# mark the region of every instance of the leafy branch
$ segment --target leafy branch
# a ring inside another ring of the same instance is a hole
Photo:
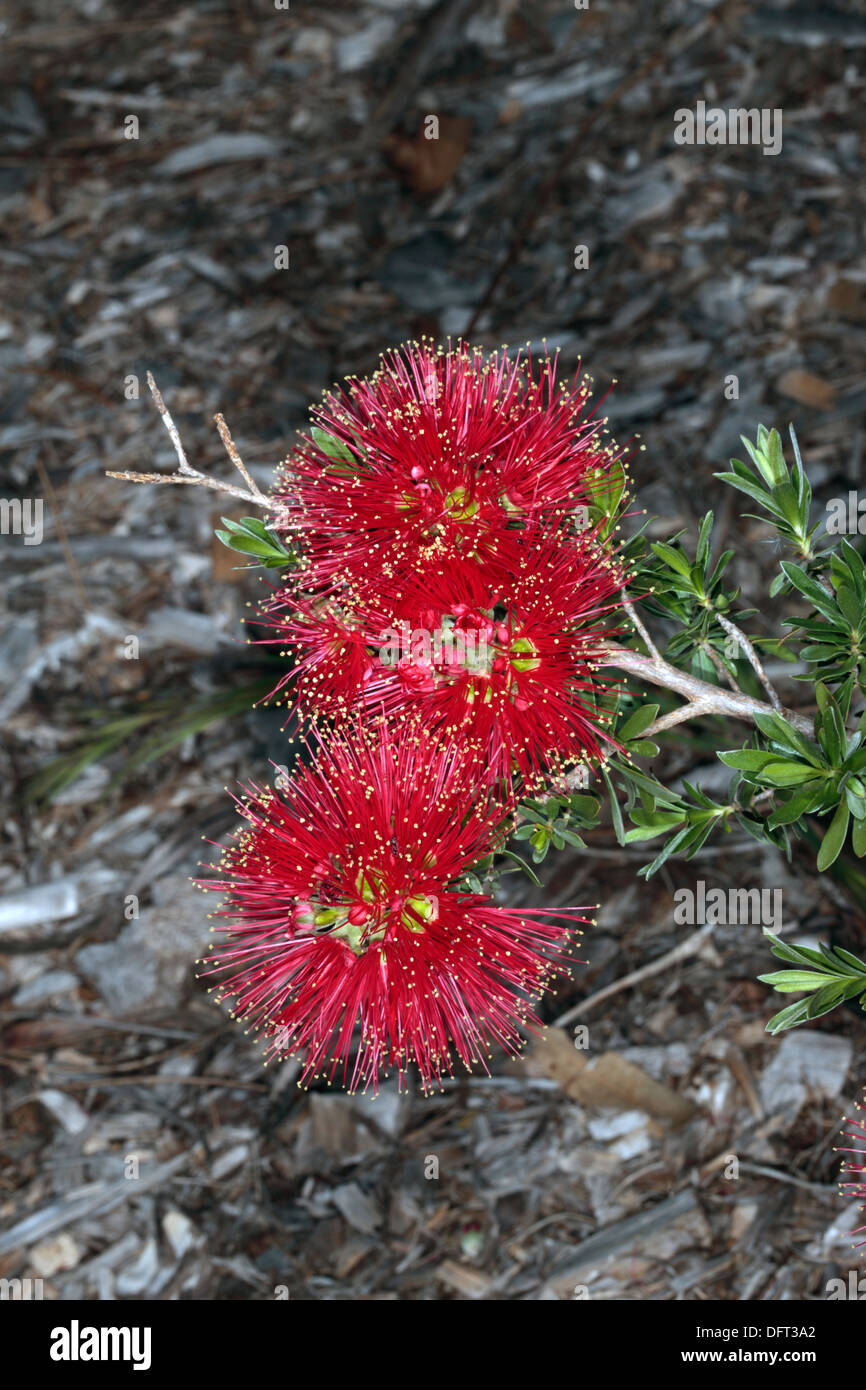
[[[834,866],[848,842],[856,857],[866,856],[866,565],[854,544],[829,534],[811,517],[812,491],[792,427],[793,464],[788,464],[779,431],[759,425],[755,440],[742,439],[747,462],[732,458],[729,470],[714,476],[746,496],[757,510],[746,514],[770,526],[782,556],[768,595],[805,610],[784,616],[776,636],[751,631],[761,611],[740,607],[740,590],[728,579],[734,549],[713,555],[714,513],[702,517],[693,553],[679,533],[665,540],[647,540],[646,523],[619,548],[629,578],[621,600],[634,634],[631,642],[607,643],[595,661],[682,699],[681,704],[663,710],[627,690],[610,733],[612,751],[598,771],[608,794],[613,829],[620,844],[662,842],[640,873],[650,878],[673,856],[694,857],[717,830],[739,829],[790,856],[793,836],[816,845],[815,822],[827,822],[815,859],[819,872]],[[136,482],[193,484],[219,490],[274,514],[272,524],[254,517],[223,521],[216,534],[223,544],[270,570],[296,566],[293,549],[275,532],[291,530],[291,520],[257,485],[245,467],[221,416],[215,417],[223,444],[246,487],[214,480],[190,466],[173,421],[150,374],[147,380],[179,461],[175,474],[110,474]],[[688,781],[669,790],[640,763],[659,752],[658,739],[689,720],[740,720],[753,728],[750,743],[718,752],[718,758],[732,773],[725,795],[716,799]],[[866,965],[844,952],[790,947],[770,937],[776,955],[802,968],[761,978],[778,989],[809,994],[770,1021],[773,1033],[820,1015],[855,995],[866,1008]],[[587,848],[583,833],[600,824],[601,801],[575,782],[580,769],[566,786],[519,806],[514,838],[527,843],[536,864],[552,849]],[[619,462],[588,481],[589,501],[574,518],[577,531],[589,526],[600,540],[610,539],[622,521],[628,499],[625,471]],[[328,472],[351,476],[367,464],[363,446],[315,426],[311,436]],[[814,694],[803,710],[784,707],[768,670],[768,659],[793,664],[792,677]],[[467,876],[473,884],[497,872],[492,860]],[[121,724],[102,732],[110,743],[131,731]]]
[[[784,942],[765,930],[764,934],[770,943],[773,955],[800,968],[780,971],[758,977],[762,982],[771,985],[778,993],[805,993],[807,997],[787,1006],[772,1018],[767,1025],[767,1031],[776,1034],[828,1013],[842,1003],[859,995],[859,1005],[866,1011],[866,962],[839,947],[830,948],[822,943],[818,950]]]

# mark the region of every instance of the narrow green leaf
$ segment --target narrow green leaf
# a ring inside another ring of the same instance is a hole
[[[839,976],[806,971],[780,971],[766,975],[761,975],[757,977],[761,982],[772,985],[777,992],[785,993],[811,991],[839,981]]]
[[[685,579],[690,581],[690,565],[688,559],[682,552],[663,542],[653,542],[650,549],[670,567]]]
[[[812,604],[815,609],[820,612],[832,622],[838,624],[840,615],[839,610],[830,595],[813,579],[797,566],[790,562],[782,561],[781,568],[789,580]]]
[[[722,762],[728,766],[749,772],[760,772],[770,763],[777,761],[776,756],[764,751],[748,749],[721,751],[717,755]]]
[[[842,802],[838,807],[822,842],[817,859],[817,867],[819,871],[824,871],[835,861],[842,849],[848,829],[850,814],[847,804]]]
[[[349,463],[357,466],[357,459],[346,443],[318,427],[312,427],[310,433],[313,441],[319,450],[331,459]]]
[[[771,1018],[766,1026],[766,1030],[769,1034],[774,1035],[796,1026],[806,1020],[809,1002],[808,998],[789,1005]]]
[[[612,821],[618,843],[621,845],[625,845],[625,830],[621,811],[616,793],[608,773],[602,767],[601,774],[609,792],[609,801]]]
[[[621,742],[626,743],[638,737],[657,717],[659,708],[658,704],[649,704],[641,707],[632,712],[625,722],[617,731],[617,737]]]

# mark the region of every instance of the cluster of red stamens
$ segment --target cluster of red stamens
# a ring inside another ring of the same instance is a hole
[[[596,492],[620,454],[603,440],[603,422],[588,412],[588,384],[557,385],[555,358],[514,360],[458,346],[445,350],[414,344],[388,357],[368,381],[352,380],[314,411],[314,428],[278,479],[276,496],[298,539],[302,565],[265,603],[262,617],[292,661],[277,691],[315,731],[319,749],[288,783],[283,797],[254,787],[238,803],[248,826],[224,852],[220,879],[205,884],[226,894],[219,916],[226,942],[210,966],[238,1016],[266,1033],[272,1054],[302,1053],[304,1079],[339,1076],[350,1087],[375,1085],[380,1068],[416,1066],[426,1087],[450,1074],[454,1054],[469,1068],[496,1043],[513,1052],[533,1018],[530,1003],[560,970],[576,908],[559,914],[508,911],[466,886],[464,876],[503,847],[520,795],[562,778],[565,768],[601,760],[612,695],[596,671],[623,578],[594,510]]]
[[[843,1131],[843,1137],[851,1141],[847,1146],[840,1146],[841,1151],[853,1155],[860,1162],[854,1162],[847,1158],[842,1164],[842,1175],[852,1175],[839,1185],[842,1195],[848,1199],[863,1199],[863,1204],[859,1208],[860,1212],[866,1214],[866,1104],[855,1103],[859,1118],[845,1116],[843,1122],[846,1127]],[[854,1236],[861,1235],[865,1238],[855,1242],[855,1248],[866,1248],[866,1223],[850,1233]]]

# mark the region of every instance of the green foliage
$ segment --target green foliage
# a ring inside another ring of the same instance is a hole
[[[605,539],[612,533],[619,521],[621,512],[626,496],[627,479],[624,467],[620,460],[614,460],[607,468],[588,471],[586,478],[587,490],[592,499],[587,509],[590,525],[597,527],[600,536]]]
[[[729,685],[768,706],[755,717],[751,741],[716,754],[732,773],[725,794],[715,798],[685,780],[674,792],[667,789],[638,761],[656,756],[658,705],[640,705],[628,694],[612,734],[618,749],[598,772],[608,794],[612,828],[623,847],[655,840],[655,856],[638,871],[649,879],[672,857],[693,858],[717,830],[739,829],[790,857],[793,837],[816,849],[817,870],[843,869],[862,897],[862,875],[853,874],[844,855],[847,846],[858,859],[866,856],[866,713],[852,721],[851,708],[860,708],[866,679],[866,563],[847,539],[826,534],[811,518],[812,492],[792,428],[793,465],[787,465],[779,431],[759,426],[755,442],[742,439],[748,463],[733,459],[729,471],[715,475],[757,504],[751,516],[772,527],[781,555],[769,597],[787,599],[790,615],[781,618],[778,635],[749,635],[753,651],[798,664],[794,677],[815,692],[805,703],[817,706],[812,737],[769,708],[761,677],[739,635],[760,613],[735,607],[741,591],[725,582],[735,551],[713,552],[714,513],[702,516],[693,553],[680,532],[666,540],[646,540],[644,527],[624,545],[622,553],[630,568],[629,595],[653,622],[655,638],[667,663],[713,686]],[[839,954],[824,960],[809,986],[810,998],[785,1010],[770,1024],[771,1032],[820,1015],[859,991],[866,1005],[864,964]],[[522,807],[526,822],[516,834],[530,842],[537,863],[551,849],[580,841],[555,799]],[[790,971],[767,980],[778,988],[796,989]],[[623,496],[615,490],[604,501],[611,517]],[[706,746],[715,753],[718,734]],[[689,737],[677,728],[673,738]]]
[[[585,828],[597,824],[600,807],[598,799],[590,794],[576,792],[572,794],[551,795],[543,802],[531,800],[521,804],[518,810],[522,820],[514,833],[514,839],[528,841],[532,849],[533,863],[543,862],[551,846],[560,851],[567,844],[575,848],[586,848],[585,841],[576,832],[576,828]]]
[[[355,452],[342,440],[319,427],[313,427],[310,432],[314,444],[332,462],[326,469],[327,473],[349,476],[357,472],[361,465],[359,460],[366,460],[367,454],[361,443],[355,442]]]
[[[866,1009],[866,963],[839,947],[831,948],[821,943],[818,950],[784,942],[765,931],[775,957],[799,967],[757,977],[763,982],[770,985],[779,993],[797,993],[809,996],[785,1007],[768,1022],[766,1031],[776,1034],[828,1013],[840,1004],[859,995],[860,1007]]]
[[[794,469],[790,470],[785,461],[779,431],[759,426],[755,444],[740,436],[754,468],[736,459],[731,460],[731,471],[714,475],[752,499],[769,515],[780,537],[795,547],[799,554],[809,560],[813,554],[811,543],[819,524],[810,527],[811,489],[803,467],[793,427],[789,427],[795,456]],[[771,590],[771,597],[784,590],[784,580],[776,579]]]
[[[191,735],[202,732],[213,724],[245,711],[273,688],[273,676],[238,688],[190,701],[187,696],[149,702],[144,709],[106,718],[106,712],[89,708],[86,714],[99,722],[98,731],[82,739],[74,749],[48,762],[31,775],[24,785],[24,800],[33,803],[49,803],[74,783],[91,765],[120,750],[129,750],[122,766],[110,782],[108,790],[122,783],[130,773],[165,755]],[[133,746],[131,742],[135,734],[147,734]]]
[[[829,554],[829,588],[825,587],[797,565],[783,560],[781,568],[787,580],[811,605],[811,614],[805,618],[790,617],[783,620],[785,625],[795,629],[797,640],[802,639],[799,655],[807,665],[807,671],[796,677],[803,681],[839,682],[838,699],[846,715],[856,683],[862,687],[866,673],[866,564],[852,545],[842,536],[839,553]]]
[[[214,534],[226,547],[253,558],[256,564],[268,568],[285,569],[293,566],[296,562],[292,551],[257,517],[245,517],[238,522],[222,516],[223,529],[217,529]]]
[[[823,684],[816,688],[819,707],[815,720],[816,742],[809,741],[779,715],[757,715],[756,723],[766,746],[719,752],[719,758],[725,764],[740,771],[744,782],[756,791],[773,796],[773,808],[765,821],[768,830],[795,825],[811,815],[833,815],[817,856],[817,869],[824,871],[836,860],[844,845],[851,820],[855,824],[851,847],[860,858],[866,851],[866,786],[862,777],[866,772],[866,751],[861,744],[866,727],[866,713],[857,730],[847,733],[840,704]]]
[[[715,682],[722,668],[734,677],[745,675],[745,665],[739,653],[733,654],[730,635],[720,620],[720,615],[736,619],[738,625],[755,616],[755,610],[733,611],[740,590],[725,588],[722,582],[735,551],[727,549],[714,560],[712,550],[713,513],[709,512],[701,519],[694,559],[688,557],[677,534],[667,542],[651,542],[628,587],[645,605],[648,612],[664,623],[675,627],[665,650],[665,658],[675,664],[686,662],[684,668],[700,679]]]

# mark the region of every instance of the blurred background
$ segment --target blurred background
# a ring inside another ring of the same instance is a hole
[[[219,409],[262,488],[321,392],[344,374],[371,371],[381,350],[419,335],[560,348],[563,371],[590,370],[618,437],[641,436],[632,467],[638,502],[666,535],[717,506],[719,539],[743,546],[733,569],[747,599],[760,596],[773,559],[763,530],[711,476],[756,426],[795,422],[819,503],[860,485],[866,396],[865,19],[861,6],[588,0],[357,0],[352,4],[72,0],[61,8],[14,2],[0,22],[0,494],[44,504],[43,536],[0,535],[0,1052],[4,1081],[0,1166],[0,1277],[38,1277],[56,1299],[824,1299],[827,1280],[850,1269],[853,1213],[837,1193],[840,1118],[866,1082],[866,1027],[853,1010],[774,1041],[763,1030],[778,1001],[753,977],[771,965],[758,928],[720,928],[678,961],[593,1004],[594,993],[660,959],[692,932],[673,923],[673,891],[694,884],[782,889],[786,929],[863,949],[865,887],[852,865],[818,879],[807,851],[790,863],[734,836],[645,883],[634,876],[645,856],[599,831],[587,852],[550,856],[543,892],[515,885],[515,900],[603,904],[573,982],[547,1005],[551,1021],[585,1001],[586,1049],[575,1048],[572,1023],[517,1063],[495,1057],[491,1076],[457,1080],[432,1100],[386,1083],[378,1098],[297,1088],[294,1062],[262,1070],[261,1051],[208,996],[192,965],[207,944],[206,902],[188,880],[234,819],[224,786],[292,760],[278,714],[250,706],[274,680],[242,624],[259,585],[211,535],[219,515],[243,515],[203,489],[139,487],[105,478],[105,469],[173,468],[175,459],[144,382],[154,372],[196,467],[231,476],[211,418]],[[783,149],[676,144],[675,112],[697,103],[783,112]],[[656,772],[712,781],[720,726],[692,726],[661,752]]]

